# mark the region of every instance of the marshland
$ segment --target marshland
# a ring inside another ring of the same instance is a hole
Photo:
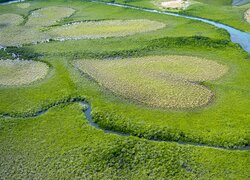
[[[250,3],[227,0],[164,1],[152,0],[79,1],[63,0],[50,1],[32,0],[9,3],[0,1],[0,25],[0,179],[250,179],[250,151],[250,64],[249,43],[250,32],[249,15]]]

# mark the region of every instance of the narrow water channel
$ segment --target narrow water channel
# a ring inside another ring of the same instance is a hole
[[[6,118],[32,118],[37,117],[43,115],[48,112],[48,110],[54,107],[62,104],[75,103],[80,103],[80,104],[83,108],[82,112],[85,117],[90,125],[96,129],[100,130],[107,134],[114,134],[120,136],[133,136],[133,135],[115,131],[111,130],[107,130],[101,127],[96,123],[93,121],[91,105],[86,101],[82,99],[76,98],[72,98],[74,99],[69,99],[60,101],[56,103],[54,103],[50,105],[46,108],[42,110],[40,110],[34,113],[29,115],[25,115],[13,116],[8,114],[4,114],[0,115],[0,119],[1,117]],[[168,141],[153,139],[148,139],[149,141],[160,142],[171,142],[184,145],[190,145],[202,147],[207,147],[220,149],[231,150],[250,150],[250,146],[247,146],[239,148],[228,148],[213,146],[208,145],[204,144],[188,142],[184,142]]]
[[[231,41],[235,43],[238,43],[246,52],[250,53],[250,33],[247,33],[234,28],[224,24],[210,20],[198,17],[189,16],[175,13],[169,12],[165,12],[157,10],[145,8],[138,7],[122,4],[108,2],[92,1],[92,2],[105,4],[107,5],[120,7],[132,9],[139,10],[147,12],[160,14],[167,15],[184,18],[201,21],[215,26],[219,28],[221,28],[227,31],[230,35]]]

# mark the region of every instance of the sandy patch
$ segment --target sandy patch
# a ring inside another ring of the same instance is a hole
[[[173,1],[169,1],[161,2],[160,5],[162,8],[166,8],[177,9],[183,9],[189,6],[189,1],[187,0],[171,0]]]
[[[250,9],[249,9],[245,12],[245,16],[244,16],[246,21],[249,23],[250,23]]]

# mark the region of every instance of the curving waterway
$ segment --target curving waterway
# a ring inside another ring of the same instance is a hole
[[[8,114],[4,114],[0,115],[0,119],[1,117],[6,118],[32,118],[40,116],[48,112],[48,110],[56,106],[63,104],[76,103],[80,103],[81,106],[82,104],[83,109],[82,111],[83,113],[90,125],[97,129],[101,130],[105,133],[110,134],[114,134],[120,136],[132,136],[132,135],[120,132],[109,130],[104,129],[102,128],[96,123],[93,120],[91,112],[92,112],[91,105],[85,100],[78,98],[72,98],[74,99],[70,99],[59,101],[48,106],[46,109],[40,110],[36,112],[29,115],[13,116]],[[147,139],[147,140],[157,142],[171,142],[184,145],[190,145],[202,147],[207,147],[220,149],[231,150],[250,150],[250,145],[244,147],[238,148],[229,148],[214,146],[203,144],[188,142],[184,142],[168,141],[151,139]]]
[[[168,15],[178,17],[184,18],[201,21],[223,29],[227,31],[230,35],[231,41],[235,43],[238,43],[246,52],[250,53],[250,33],[247,33],[227,25],[221,23],[206,19],[198,17],[191,16],[179,14],[178,13],[166,12],[153,9],[139,7],[128,5],[116,3],[108,2],[104,2],[92,0],[91,2],[99,3],[108,5],[132,9],[148,12],[153,13]],[[0,3],[0,5],[16,3],[26,1],[24,0],[11,0],[6,2]],[[244,3],[246,3],[250,0],[246,0],[248,1]]]
[[[247,33],[234,28],[224,24],[210,20],[198,17],[196,17],[185,15],[169,12],[165,12],[157,10],[145,8],[138,7],[129,5],[114,3],[108,2],[92,1],[92,2],[104,4],[112,6],[114,6],[132,9],[143,11],[147,12],[160,14],[167,15],[184,18],[201,21],[223,29],[227,31],[230,35],[231,41],[235,43],[238,43],[246,52],[250,53],[250,33]]]

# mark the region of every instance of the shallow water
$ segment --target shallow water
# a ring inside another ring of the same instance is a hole
[[[127,5],[115,3],[107,2],[102,2],[93,0],[92,2],[105,4],[108,5],[122,7],[126,8],[139,10],[148,12],[161,14],[168,15],[185,18],[195,20],[201,21],[215,26],[219,28],[221,28],[227,31],[230,35],[231,41],[235,43],[238,43],[246,52],[250,53],[250,33],[247,33],[234,28],[224,24],[210,20],[201,18],[200,17],[196,17],[184,15],[179,14],[170,12],[165,12],[157,10],[144,8]],[[22,2],[26,0],[12,0],[14,1],[9,1],[4,3],[0,3],[1,4],[9,4],[13,3]],[[243,2],[249,1],[250,1],[250,0],[246,0]],[[239,1],[240,0],[236,1],[239,2]]]
[[[227,25],[210,20],[197,17],[190,16],[184,15],[179,14],[170,12],[165,12],[157,10],[144,8],[127,5],[114,3],[107,2],[93,1],[91,2],[102,3],[108,5],[114,6],[121,7],[138,10],[154,13],[168,15],[185,18],[195,20],[201,21],[215,26],[219,28],[221,28],[227,31],[230,35],[231,41],[235,43],[238,43],[246,52],[250,53],[250,33],[247,33],[234,28]]]
[[[232,3],[232,5],[237,6],[244,5],[242,4],[250,3],[250,0],[233,0]]]
[[[4,2],[0,3],[0,5],[12,4],[15,3],[24,2],[26,0],[11,0]]]

